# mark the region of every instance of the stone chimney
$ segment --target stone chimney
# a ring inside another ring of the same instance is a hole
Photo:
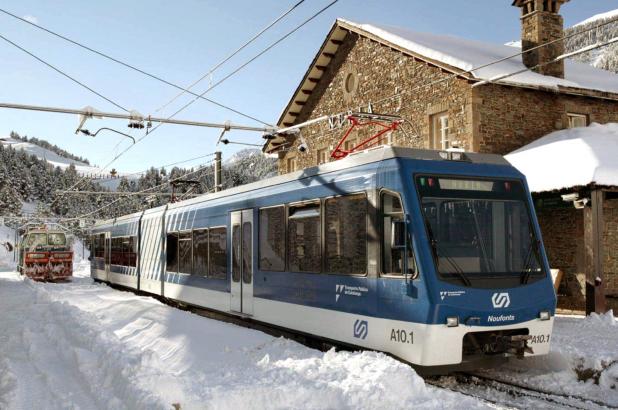
[[[514,0],[512,5],[521,8],[522,14],[521,18],[522,30],[522,52],[563,37],[564,33],[563,24],[563,19],[559,12],[560,7],[569,0]],[[564,41],[558,41],[552,44],[527,53],[522,56],[523,62],[527,67],[532,68],[540,64],[544,64],[533,70],[538,73],[555,77],[564,78],[564,61],[545,64],[564,53]]]

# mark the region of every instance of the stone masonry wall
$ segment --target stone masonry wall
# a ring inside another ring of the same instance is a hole
[[[477,135],[478,145],[475,150],[479,152],[495,153],[504,155],[552,132],[569,127],[567,113],[571,113],[587,115],[589,123],[596,122],[601,123],[618,122],[618,102],[587,97],[574,96],[536,90],[492,84],[473,88],[474,111],[478,113],[478,121],[474,125]]]
[[[552,269],[561,269],[564,274],[558,293],[561,297],[557,300],[560,308],[580,310],[585,308],[585,271],[584,248],[584,211],[572,208],[557,208],[537,209],[537,214],[549,263]]]
[[[431,130],[430,115],[446,111],[449,116],[449,134],[467,150],[472,150],[472,127],[471,90],[466,80],[454,79],[429,87],[423,87],[399,96],[391,97],[406,90],[410,91],[420,86],[450,76],[448,72],[366,38],[349,33],[297,118],[297,123],[324,115],[329,115],[349,111],[367,111],[370,102],[374,113],[402,115],[406,123],[390,137],[393,145],[424,148],[432,148],[429,138]],[[317,165],[319,154],[328,157],[347,129],[347,125],[331,130],[326,122],[302,129],[301,136],[309,147],[306,153],[299,153],[295,148],[299,141],[293,144],[291,150],[280,154],[279,173],[288,172],[289,159],[294,157],[297,169]],[[376,133],[379,128],[366,127],[350,135],[349,140],[358,142]],[[351,72],[359,80],[353,92],[346,92],[344,81]],[[386,135],[382,142],[388,142]]]

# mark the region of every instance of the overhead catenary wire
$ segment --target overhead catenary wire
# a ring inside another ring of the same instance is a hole
[[[163,78],[120,60],[107,54],[92,48],[77,41],[60,34],[49,29],[27,20],[8,11],[0,8],[0,12],[30,25],[68,42],[107,59],[123,66],[158,81],[175,88],[191,94],[197,96],[197,94],[185,89],[182,87]],[[266,125],[272,125],[257,118],[216,101],[205,97],[199,97],[211,103],[241,116]]]
[[[187,108],[200,98],[236,74],[263,55],[280,43],[289,37],[301,28],[316,18],[335,4],[340,0],[334,0],[319,10],[310,17],[271,44],[247,61],[218,81],[209,87],[197,97],[187,103],[172,114],[169,118],[172,118]],[[159,127],[162,124],[158,124],[152,131]]]
[[[300,0],[290,8],[262,29],[251,38],[211,68],[202,76],[180,92],[167,102],[154,111],[158,112],[164,109],[190,90],[206,78],[214,73],[218,69],[244,49],[251,44],[262,35],[302,4],[306,0]],[[190,93],[194,96],[198,94]]]
[[[11,40],[0,34],[1,39],[22,51],[55,71],[75,83],[108,102],[120,109],[126,112],[130,111],[124,107],[110,98],[109,98],[80,81],[50,63],[49,63]]]
[[[327,10],[340,0],[333,0],[328,4],[317,12],[274,42],[243,64],[193,99],[169,116],[168,115],[167,120],[170,120],[183,111],[208,92],[217,86],[221,84],[243,69],[290,36],[304,26]],[[104,170],[145,138],[160,128],[163,123],[162,121],[137,140],[135,144],[128,146],[104,166],[103,169]],[[74,189],[82,183],[87,178],[83,178],[68,190]],[[50,208],[60,198],[60,196],[50,203]]]
[[[197,169],[183,174],[182,175],[164,182],[158,185],[135,192],[142,193],[151,191],[158,188],[162,187],[171,183],[182,179],[188,176],[202,171],[215,161],[209,161],[201,166]],[[94,214],[115,204],[121,200],[125,198],[124,196],[113,201],[94,210],[84,214],[71,218],[74,220],[82,219]],[[207,173],[202,176],[210,175],[212,173]]]

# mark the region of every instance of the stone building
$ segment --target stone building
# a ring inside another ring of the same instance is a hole
[[[330,155],[348,128],[347,114],[351,112],[368,112],[398,116],[403,122],[396,131],[385,134],[380,140],[359,146],[365,140],[376,133],[376,127],[357,128],[349,135],[342,148],[360,150],[375,144],[388,144],[433,149],[462,148],[468,151],[506,154],[554,131],[597,123],[618,122],[618,75],[575,61],[559,58],[563,53],[563,21],[559,13],[560,7],[570,0],[515,0],[512,5],[521,8],[523,58],[519,48],[435,34],[419,33],[405,29],[358,23],[339,19],[335,22],[279,119],[278,126],[285,128],[316,119],[296,132],[279,134],[265,142],[264,152],[278,153],[280,174],[333,160]],[[301,144],[307,149],[297,150]]]

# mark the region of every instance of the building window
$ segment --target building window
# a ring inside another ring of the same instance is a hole
[[[287,159],[287,168],[288,172],[293,172],[297,169],[296,158],[294,157],[292,157]]]
[[[368,205],[366,196],[362,194],[357,194],[339,197],[330,198],[325,201],[325,223],[326,227],[325,236],[325,268],[326,272],[346,274],[366,274],[367,258],[367,211]]]
[[[288,251],[289,270],[295,272],[321,272],[321,232],[320,203],[311,203],[295,206],[289,206],[288,223]]]
[[[259,266],[261,270],[268,271],[285,271],[285,208],[281,206],[276,207],[261,209],[259,217]]]
[[[327,148],[317,149],[317,161],[318,165],[328,162],[329,153]]]
[[[217,279],[227,279],[227,247],[226,230],[225,226],[220,228],[211,228],[209,231],[209,277]]]
[[[568,127],[571,128],[584,127],[588,126],[588,117],[587,115],[579,114],[569,113],[567,114],[568,118]]]
[[[442,112],[431,116],[431,121],[432,137],[433,147],[437,149],[447,149],[452,147],[451,142],[449,138],[449,120],[447,112]]]

